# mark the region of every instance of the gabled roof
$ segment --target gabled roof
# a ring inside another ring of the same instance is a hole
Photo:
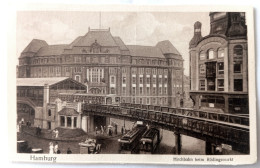
[[[80,41],[83,36],[80,36],[76,38],[73,42],[68,45],[67,46],[65,49],[72,49],[74,45]]]
[[[115,38],[114,36],[114,39],[116,43],[119,47],[121,50],[128,50],[128,49],[120,37],[116,36]]]
[[[19,86],[45,86],[43,85],[48,84],[50,86],[67,79],[69,79],[69,77],[55,77],[51,78],[17,78],[17,80],[15,81],[17,81],[16,85]]]
[[[41,47],[49,45],[45,42],[47,41],[37,39],[33,39],[22,52],[23,53],[27,53],[29,52],[36,53]]]
[[[90,30],[86,35],[81,38],[76,42],[75,42],[74,46],[90,46],[96,41],[99,45],[104,46],[118,46],[115,41],[109,30]]]
[[[36,56],[50,56],[61,55],[66,47],[68,46],[66,45],[62,45],[62,44],[60,45],[50,45],[42,47],[37,53]]]
[[[165,58],[163,54],[159,48],[154,46],[147,46],[131,45],[127,45],[126,47],[129,49],[130,53],[131,56],[135,56],[148,57],[161,58]]]
[[[156,46],[156,47],[160,48],[163,54],[170,54],[181,55],[179,52],[172,44],[169,40],[165,40],[165,41],[158,42]]]
[[[58,112],[60,114],[58,115],[72,116],[79,115],[79,113],[73,108],[64,108]]]

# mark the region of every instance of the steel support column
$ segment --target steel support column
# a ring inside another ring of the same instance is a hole
[[[205,144],[205,154],[208,155],[214,155],[216,150],[216,145],[211,143],[212,142],[206,141]]]
[[[181,154],[181,145],[182,147],[181,134],[178,132],[174,132],[175,138],[175,144],[176,154],[179,154],[177,155]]]

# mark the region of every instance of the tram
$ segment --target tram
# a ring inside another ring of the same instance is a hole
[[[137,125],[130,131],[124,135],[119,139],[118,140],[120,146],[119,153],[124,154],[133,154],[138,153],[139,147],[139,141],[143,134],[147,129],[147,127],[146,126],[141,123],[143,122],[137,122]]]
[[[142,137],[139,142],[139,148],[140,154],[153,154],[156,149],[158,146],[162,138],[162,129],[156,128],[149,128],[142,136]]]

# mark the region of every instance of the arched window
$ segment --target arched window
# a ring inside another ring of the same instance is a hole
[[[213,49],[209,49],[208,52],[208,59],[213,59],[214,57],[214,53]]]
[[[233,54],[234,52],[234,57],[242,57],[243,53],[243,47],[240,45],[236,45],[235,47],[234,45]]]
[[[202,50],[199,55],[199,59],[201,60],[205,60],[205,54]]]
[[[48,116],[51,116],[51,109],[49,109],[48,112]]]
[[[223,48],[219,48],[218,51],[218,58],[223,58],[224,56],[224,49]]]

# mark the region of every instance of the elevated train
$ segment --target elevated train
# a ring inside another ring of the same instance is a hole
[[[147,130],[147,127],[142,124],[137,124],[132,130],[128,132],[119,139],[118,140],[120,146],[119,153],[124,154],[134,154],[138,153],[139,149],[139,141],[144,132]]]
[[[149,128],[142,136],[142,137],[139,142],[139,153],[142,154],[153,154],[157,148],[162,138],[162,129],[151,127],[153,128]]]

